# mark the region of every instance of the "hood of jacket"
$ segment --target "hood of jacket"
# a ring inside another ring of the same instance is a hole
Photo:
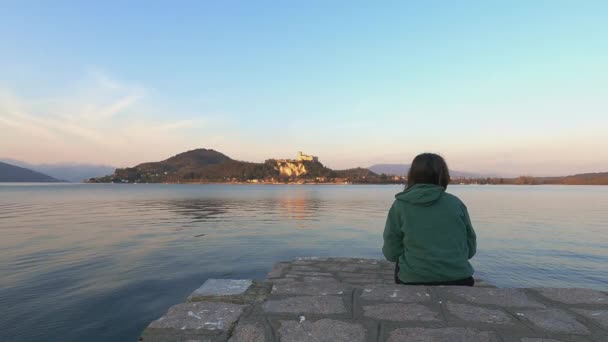
[[[429,206],[435,203],[442,195],[445,191],[445,189],[439,185],[429,184],[417,184],[394,196],[396,199],[413,205],[422,206]]]

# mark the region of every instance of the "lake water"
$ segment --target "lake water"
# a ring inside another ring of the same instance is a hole
[[[322,186],[168,185],[55,184],[51,185],[0,185],[0,341],[135,341],[145,326],[165,312],[169,306],[181,302],[208,278],[262,278],[275,262],[301,256],[346,256],[380,258],[385,215],[401,186]],[[478,255],[472,260],[478,276],[502,287],[525,287],[542,286],[608,289],[608,186],[450,186],[449,191],[458,196],[467,204],[478,236]]]

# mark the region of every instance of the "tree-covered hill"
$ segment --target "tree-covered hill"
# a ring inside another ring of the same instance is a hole
[[[345,182],[366,183],[372,180],[380,182],[381,177],[367,169],[335,170],[328,168],[318,161],[290,161],[269,159],[262,163],[254,163],[235,160],[213,149],[195,149],[174,156],[162,161],[143,163],[130,168],[117,169],[112,175],[90,179],[89,182],[148,183],[184,183],[207,182],[235,182],[258,181],[279,182],[300,181],[323,182]],[[306,170],[304,174],[297,176],[291,176],[281,173],[279,164],[301,164],[300,168]]]

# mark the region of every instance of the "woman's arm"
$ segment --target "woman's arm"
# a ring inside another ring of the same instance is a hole
[[[398,261],[399,256],[403,253],[403,232],[401,229],[401,219],[394,203],[389,211],[383,235],[384,243],[382,250],[384,255],[388,261],[394,262]]]
[[[467,233],[467,243],[469,251],[468,256],[469,260],[470,259],[476,254],[477,245],[476,240],[476,234],[471,223],[471,221],[466,206],[464,206],[464,219],[466,227]]]

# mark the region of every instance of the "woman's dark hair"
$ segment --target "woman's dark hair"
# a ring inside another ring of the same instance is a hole
[[[446,190],[450,179],[449,171],[446,161],[440,156],[433,153],[424,153],[415,157],[412,163],[408,174],[407,187],[411,187],[417,184],[433,184],[441,186]]]

